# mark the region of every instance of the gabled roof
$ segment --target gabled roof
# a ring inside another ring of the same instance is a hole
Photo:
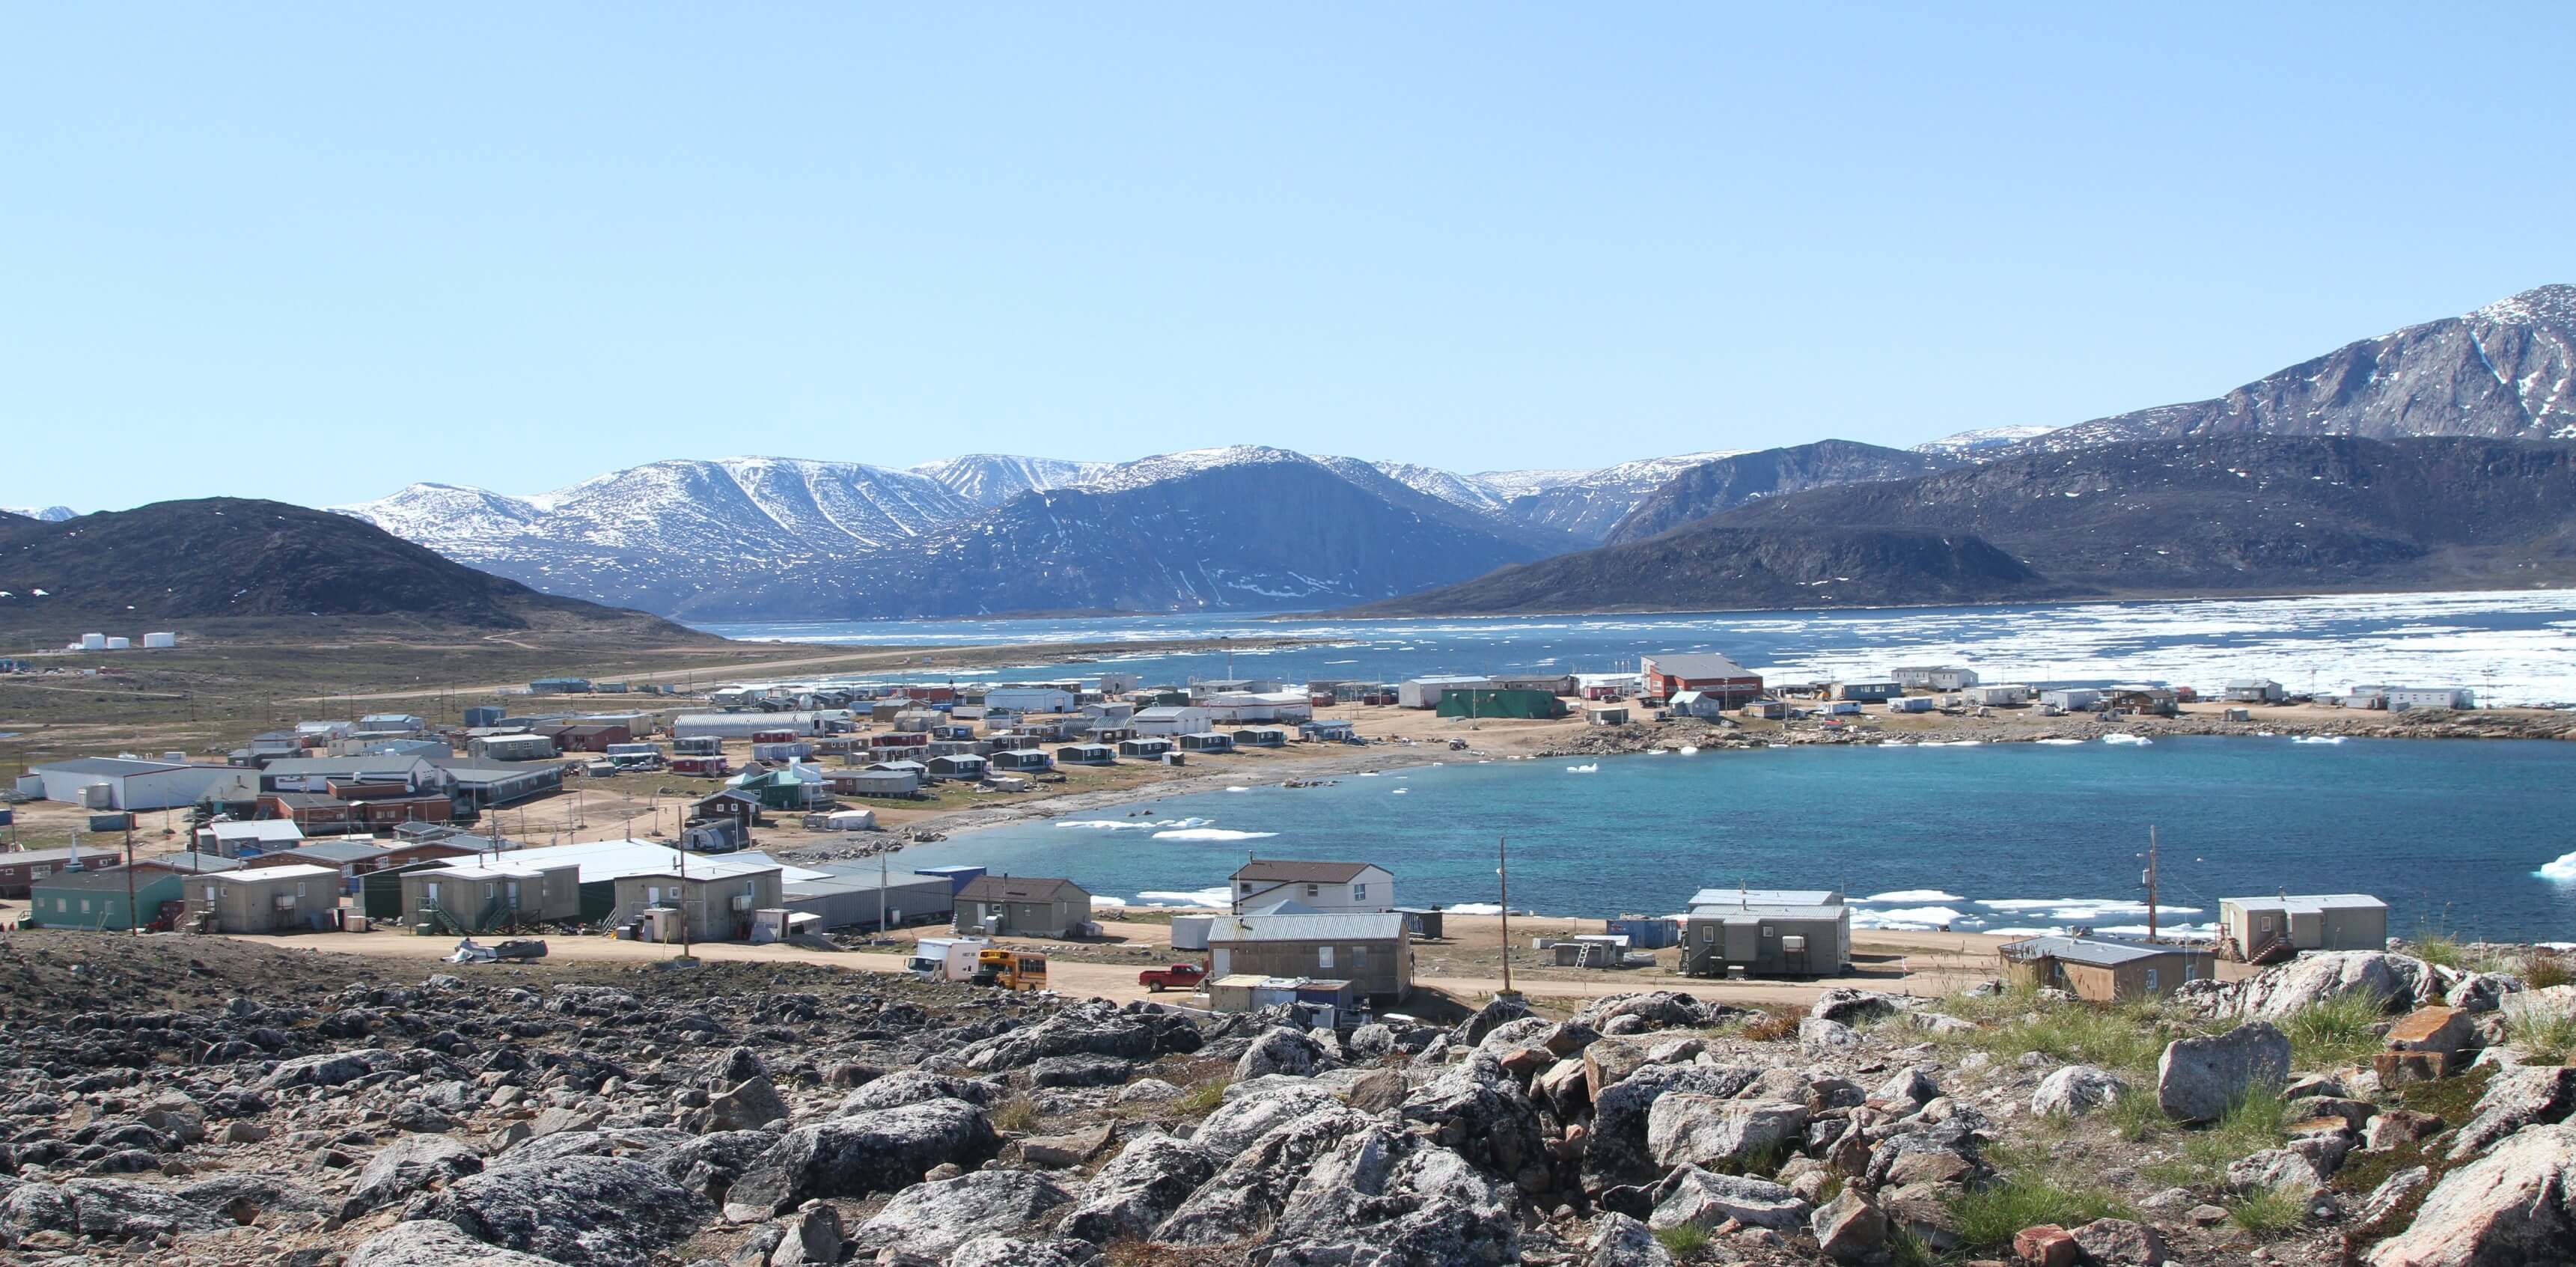
[[[429,761],[425,758],[413,755],[286,758],[271,763],[261,771],[265,776],[322,776],[345,775],[356,777],[371,775],[407,775]]]
[[[1249,861],[1230,877],[1237,882],[1256,881],[1307,883],[1345,883],[1373,868],[1374,864],[1364,862],[1274,859]]]
[[[246,864],[238,859],[191,852],[180,852],[146,858],[138,858],[133,865],[138,868],[162,869],[182,874],[197,874],[227,872],[242,869]]]
[[[392,851],[387,846],[349,841],[312,841],[291,850],[265,855],[269,857],[287,857],[310,860],[317,864],[335,865],[378,858]]]
[[[1403,941],[1406,937],[1405,917],[1398,913],[1374,914],[1296,914],[1229,916],[1216,918],[1209,933],[1209,942]]]
[[[221,841],[248,840],[266,841],[279,840],[302,840],[303,835],[299,826],[289,819],[267,819],[269,820],[225,821],[211,823],[200,829]]]
[[[1069,879],[1038,877],[1009,877],[986,875],[970,881],[956,895],[959,900],[1021,902],[1055,902],[1072,893],[1088,898],[1090,893]]]
[[[76,871],[58,871],[45,878],[32,881],[32,889],[123,893],[130,882],[140,886],[165,880],[167,873],[157,871],[149,876],[129,876],[125,867],[91,867]]]
[[[76,856],[84,860],[116,860],[119,856],[115,851],[101,847],[73,847],[0,853],[0,866],[16,866],[26,864],[50,864],[66,862]]]

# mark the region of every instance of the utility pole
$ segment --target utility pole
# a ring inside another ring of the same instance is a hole
[[[140,935],[143,927],[136,906],[137,897],[133,875],[134,849],[131,810],[126,813],[125,848],[125,876],[128,904],[126,909],[128,918],[130,935]]]
[[[880,938],[888,937],[890,933],[888,926],[888,903],[886,889],[888,874],[886,856],[880,853],[880,910],[879,933]]]
[[[2153,943],[2157,938],[2157,849],[2156,827],[2150,825],[2150,846],[2144,880],[2146,891],[2148,940]]]
[[[1507,837],[1498,835],[1498,874],[1500,897],[1502,964],[1502,997],[1517,997],[1511,981],[1511,962],[1512,948],[1509,930],[1508,872]]]
[[[677,906],[681,914],[683,937],[683,949],[681,959],[690,958],[690,916],[687,885],[686,860],[687,849],[684,845],[675,851],[677,856],[677,868],[680,878],[680,891]]]

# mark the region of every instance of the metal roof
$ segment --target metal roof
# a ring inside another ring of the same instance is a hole
[[[1403,940],[1406,936],[1405,916],[1395,913],[1369,914],[1295,914],[1217,917],[1209,933],[1210,942],[1262,942]]]
[[[264,882],[286,879],[329,878],[337,882],[342,876],[338,868],[303,864],[258,868],[248,868],[239,871],[208,875],[207,878],[229,881]]]
[[[269,857],[310,858],[335,864],[372,859],[391,852],[390,847],[371,843],[344,841],[309,841],[294,849],[265,855]]]
[[[1669,676],[1688,678],[1731,678],[1752,676],[1751,672],[1727,655],[1716,653],[1680,653],[1645,656],[1644,660],[1651,663],[1653,671]]]
[[[2223,898],[2222,902],[2255,909],[2276,908],[2295,913],[2317,913],[2331,909],[2370,909],[2385,910],[2387,905],[2383,900],[2364,894],[2300,895],[2277,895]]]
[[[1325,883],[1342,883],[1353,879],[1375,866],[1365,862],[1272,859],[1249,861],[1230,877],[1235,880]]]
[[[1696,892],[1687,905],[1695,911],[1702,906],[1748,907],[1807,906],[1837,906],[1842,904],[1843,894],[1836,890],[1760,890],[1708,888]]]
[[[213,822],[200,829],[212,835],[219,841],[246,840],[301,840],[303,835],[299,826],[291,820],[285,819]]]
[[[0,866],[17,866],[29,864],[49,864],[68,861],[76,855],[83,859],[115,860],[119,854],[105,847],[78,847],[0,853]]]
[[[59,871],[45,878],[32,880],[32,889],[123,892],[129,883],[128,868],[122,867],[102,868],[90,867],[75,871]],[[167,874],[156,871],[153,875],[132,877],[132,882],[138,886],[158,882]]]
[[[429,759],[414,755],[358,756],[279,759],[265,767],[261,773],[268,776],[330,775],[407,774],[427,763]]]
[[[2001,949],[2008,954],[2023,959],[2047,957],[2106,967],[2185,952],[2183,947],[2103,939],[2050,935],[2009,943]]]
[[[512,864],[548,869],[567,861],[580,865],[582,884],[610,881],[630,875],[673,875],[682,867],[681,851],[667,844],[632,838],[531,847],[511,852]],[[779,867],[787,880],[814,879],[825,873],[783,864],[761,852],[745,851],[714,857],[690,855],[685,864],[691,878],[713,873],[716,862],[746,864],[752,871]]]
[[[242,869],[245,864],[237,859],[190,852],[180,852],[146,858],[138,858],[132,865],[136,867],[162,869],[181,874],[197,874],[227,872]]]
[[[989,901],[1051,902],[1059,900],[1064,891],[1069,889],[1088,898],[1089,892],[1069,879],[1038,877],[1006,877],[987,874],[970,881],[956,895],[960,900]]]
[[[1746,922],[1807,920],[1812,921],[1834,921],[1847,918],[1850,908],[1839,905],[1817,904],[1758,904],[1744,908],[1730,902],[1721,904],[1695,905],[1690,910],[1690,918]]]
[[[90,774],[112,776],[129,776],[187,769],[187,765],[131,758],[94,757],[73,759],[32,766],[29,771],[36,774],[59,773]]]

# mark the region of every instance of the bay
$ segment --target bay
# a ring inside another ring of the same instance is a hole
[[[1820,746],[1585,759],[1596,770],[1572,774],[1567,759],[1440,764],[1299,790],[1268,786],[1185,795],[961,834],[899,855],[910,866],[969,864],[1014,874],[1069,876],[1102,897],[1143,903],[1223,902],[1225,877],[1248,856],[1370,860],[1394,872],[1400,902],[1493,908],[1497,837],[1510,838],[1512,906],[1556,915],[1673,914],[1701,887],[1841,888],[1860,904],[1860,925],[1988,931],[2144,928],[2142,870],[2150,825],[2159,829],[2164,926],[2208,924],[2223,895],[2365,891],[2390,901],[2392,933],[2444,932],[2521,940],[2576,940],[2576,744],[2538,741],[2342,740],[2183,736],[2137,745]]]
[[[1990,682],[2085,685],[2146,681],[2214,687],[2233,677],[2270,677],[2299,692],[2342,690],[2361,682],[2470,687],[2492,704],[2576,702],[2576,590],[2556,589],[2013,606],[1371,620],[1222,613],[990,620],[727,623],[701,626],[726,637],[819,645],[972,646],[1291,638],[1316,640],[1304,646],[1102,656],[1081,667],[1135,671],[1151,682],[1261,674],[1299,682],[1329,678],[1387,681],[1430,673],[1632,672],[1641,653],[1721,651],[1777,680],[1881,675],[1896,663],[1958,663],[1974,667]],[[970,674],[990,678],[1049,671],[1034,661]],[[926,680],[949,675],[895,671],[870,680]]]

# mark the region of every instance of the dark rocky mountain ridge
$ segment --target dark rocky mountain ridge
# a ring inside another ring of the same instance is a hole
[[[1770,449],[1730,456],[1688,468],[1661,486],[1612,527],[1603,540],[1606,545],[1639,540],[1758,498],[1836,484],[1908,478],[1959,465],[1962,459],[1833,439],[1803,445]]]

